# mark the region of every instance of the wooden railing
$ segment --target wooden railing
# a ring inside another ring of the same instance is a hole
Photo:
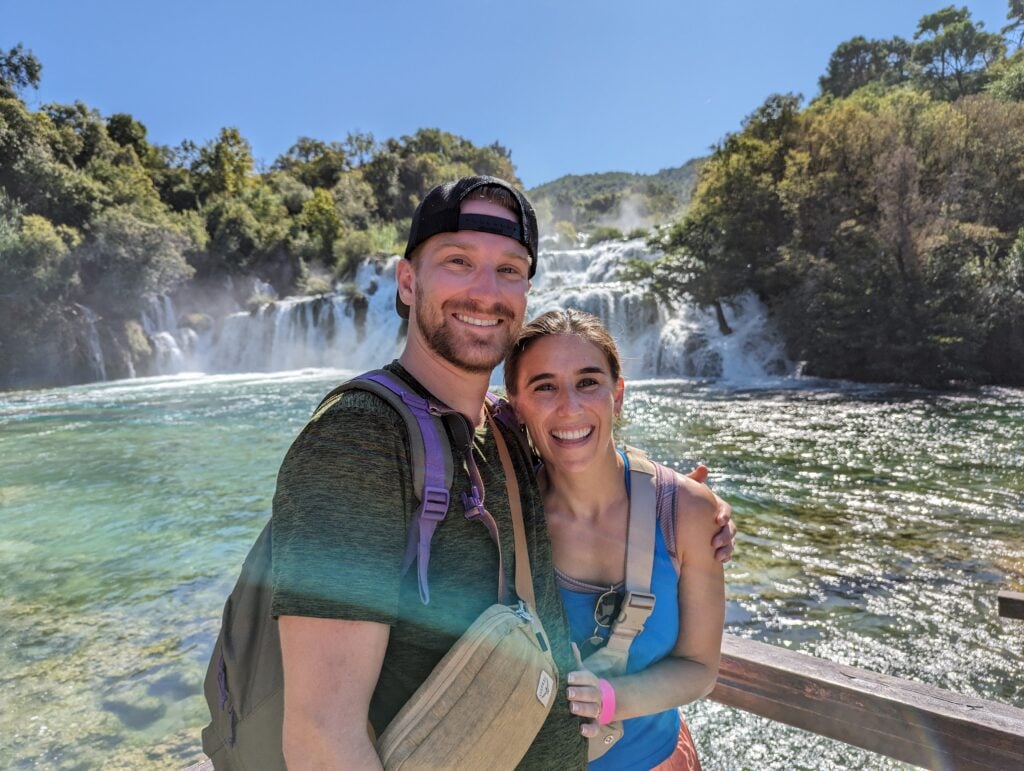
[[[998,593],[998,613],[1000,617],[1020,620],[1024,620],[1024,593],[1003,590]]]
[[[1024,769],[1024,710],[832,662],[771,645],[727,635],[723,640],[719,679],[710,699],[745,711],[794,726],[928,769]]]
[[[995,771],[1024,769],[1024,709],[950,692],[939,688],[839,664],[782,648],[725,634],[717,685],[708,698],[714,701],[928,769],[989,769]],[[1024,619],[1024,595],[1007,598],[1011,613],[1003,614],[1004,593],[999,593],[1000,615]],[[212,764],[205,759],[184,771],[212,771]]]

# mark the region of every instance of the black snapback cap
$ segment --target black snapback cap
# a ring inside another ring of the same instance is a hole
[[[507,181],[491,176],[471,176],[436,186],[427,193],[414,212],[404,257],[408,258],[417,247],[431,237],[440,233],[467,230],[486,232],[509,237],[525,246],[530,256],[530,265],[528,277],[533,278],[537,265],[538,230],[535,212],[523,194]],[[509,192],[517,205],[517,223],[504,218],[478,214],[464,214],[460,212],[462,204],[473,191],[482,187],[499,187]],[[401,301],[396,292],[396,310],[402,318],[409,318],[409,307]]]

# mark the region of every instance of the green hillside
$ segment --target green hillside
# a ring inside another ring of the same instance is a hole
[[[542,231],[547,233],[568,232],[567,222],[575,230],[588,231],[600,226],[615,226],[627,233],[631,229],[674,220],[685,211],[693,191],[703,159],[693,159],[678,167],[665,169],[651,175],[623,172],[611,172],[582,175],[567,175],[534,188],[527,193],[536,208]]]

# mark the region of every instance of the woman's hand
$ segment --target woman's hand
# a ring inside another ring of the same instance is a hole
[[[575,643],[571,645],[578,669],[567,674],[567,695],[571,712],[575,715],[584,719],[580,731],[582,735],[588,739],[599,734],[599,724],[598,719],[602,710],[602,694],[597,675],[587,669],[582,662],[579,650]]]

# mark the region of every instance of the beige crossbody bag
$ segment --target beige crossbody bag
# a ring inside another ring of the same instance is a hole
[[[499,427],[487,412],[505,475],[512,518],[515,552],[515,588],[520,602],[510,605],[503,602],[504,564],[497,539],[499,554],[499,601],[487,608],[461,636],[379,737],[377,748],[385,771],[448,768],[469,768],[496,771],[515,768],[529,748],[550,711],[558,684],[558,674],[548,640],[537,614],[518,484],[509,453]]]

